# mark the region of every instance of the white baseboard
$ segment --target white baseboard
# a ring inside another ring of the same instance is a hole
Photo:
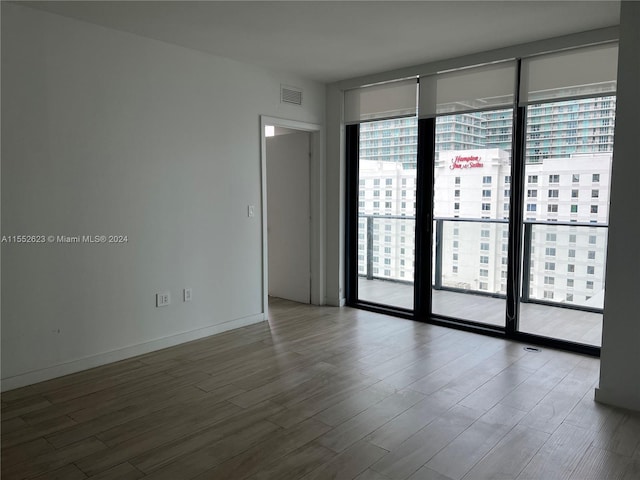
[[[226,331],[265,321],[266,315],[261,313],[255,315],[233,320],[219,324],[181,333],[103,353],[98,354],[13,376],[2,379],[0,388],[3,392],[88,369],[126,359],[151,352],[213,335]]]
[[[595,401],[601,403],[636,411],[640,411],[640,392],[632,393],[615,391],[610,389],[597,387],[595,390]]]

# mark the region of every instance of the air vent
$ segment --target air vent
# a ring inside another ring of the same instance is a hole
[[[281,102],[286,103],[298,105],[302,105],[302,90],[294,87],[286,86],[281,85]]]

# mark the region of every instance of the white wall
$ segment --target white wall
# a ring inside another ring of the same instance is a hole
[[[180,342],[262,319],[261,217],[247,218],[247,204],[253,204],[261,212],[259,114],[323,124],[325,92],[323,85],[149,39],[2,2],[2,234],[87,235],[125,234],[130,241],[121,245],[55,244],[2,246],[2,386],[7,389]],[[303,87],[305,105],[300,107],[279,104],[280,83]],[[172,305],[155,309],[155,293],[167,290],[172,293]],[[181,302],[181,288],[193,288],[193,302]]]
[[[345,182],[346,170],[343,113],[342,105],[344,96],[342,91],[337,86],[327,86],[327,102],[326,117],[327,121],[326,160],[326,298],[327,304],[335,306],[343,305],[345,301],[345,232],[344,228],[345,216]]]
[[[268,246],[268,291],[270,295],[303,303],[310,303],[310,156],[310,132],[297,132],[266,138]]]
[[[640,236],[640,224],[637,211],[638,195],[638,180],[640,176],[640,156],[638,148],[638,114],[640,107],[640,3],[623,1],[621,9],[620,43],[619,56],[615,142],[612,173],[606,286],[600,383],[596,393],[596,400],[640,411],[640,294],[640,252],[637,247]]]

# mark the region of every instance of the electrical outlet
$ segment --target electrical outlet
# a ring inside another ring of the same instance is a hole
[[[183,298],[184,302],[190,302],[192,299],[192,289],[190,288],[185,288],[183,292]]]
[[[170,303],[170,293],[168,292],[162,292],[164,293],[160,293],[156,294],[156,307],[160,307],[169,305]]]

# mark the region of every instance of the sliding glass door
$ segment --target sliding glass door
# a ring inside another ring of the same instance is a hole
[[[511,190],[511,133],[513,118],[512,109],[439,116],[436,122],[436,148],[434,168],[433,227],[433,250],[432,313],[457,319],[504,327],[505,323],[505,303],[507,283],[507,262],[509,235],[508,221]]]
[[[608,213],[615,113],[615,96],[587,98],[542,104],[533,104],[527,107],[527,145],[525,161],[525,200],[523,205],[524,227],[523,231],[524,259],[520,328],[523,332],[580,343],[599,346],[602,333],[602,316],[604,296]]]
[[[414,310],[414,264],[415,242],[417,124],[415,116],[360,123],[359,132],[358,207],[358,300]]]
[[[522,222],[522,268],[520,309],[517,332],[597,348],[601,344],[604,297],[610,180],[613,151],[617,57],[617,44],[605,44],[522,59],[519,101],[525,122],[522,134],[524,138],[521,218]]]

